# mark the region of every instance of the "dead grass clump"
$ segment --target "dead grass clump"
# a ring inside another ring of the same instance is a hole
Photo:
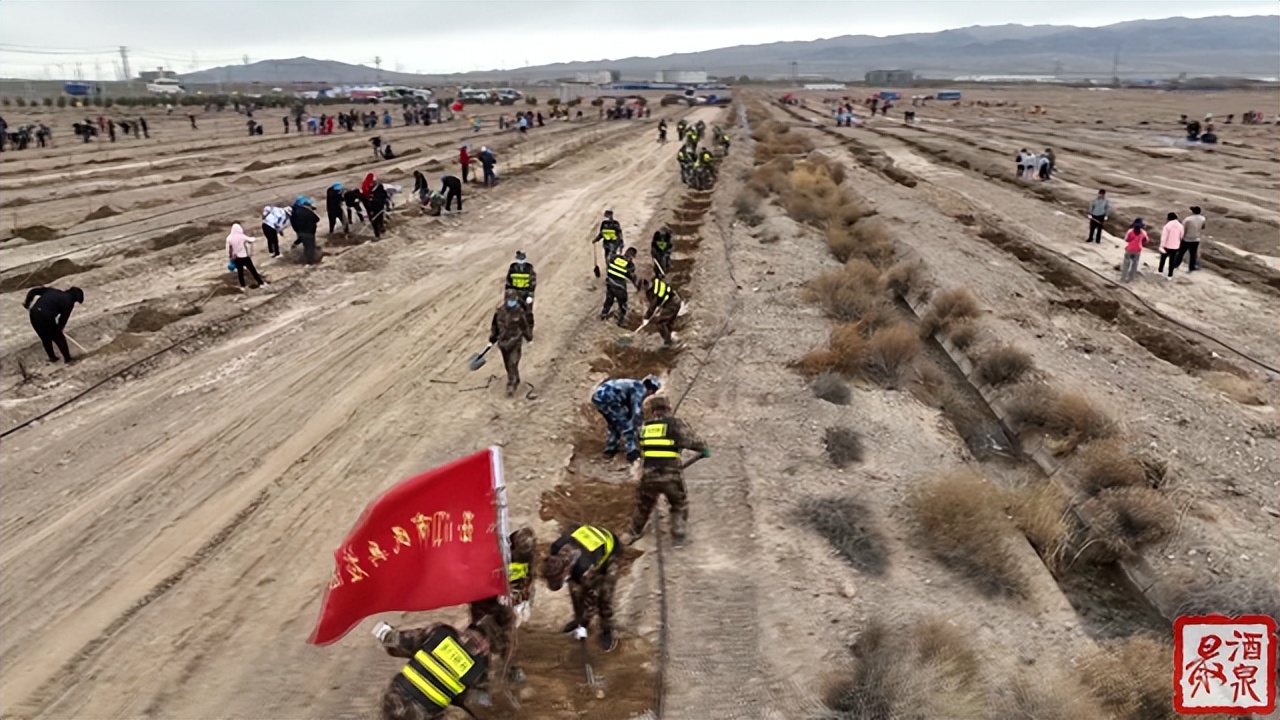
[[[1082,681],[1089,690],[1117,720],[1174,720],[1178,717],[1173,710],[1171,681],[1173,664],[1172,648],[1147,636],[1137,635],[1122,640],[1106,642],[1080,659],[1078,667]]]
[[[959,321],[977,317],[980,311],[977,301],[966,289],[956,288],[939,293],[935,295],[921,323],[923,333],[927,336],[949,329],[951,325]]]
[[[1110,488],[1137,487],[1147,484],[1147,472],[1141,461],[1129,454],[1123,444],[1118,442],[1093,443],[1085,450],[1079,467],[1076,473],[1077,481],[1082,490],[1092,496],[1096,496],[1101,491]]]
[[[845,497],[813,497],[804,499],[796,509],[795,514],[796,520],[810,527],[825,538],[839,554],[858,571],[876,576],[882,575],[888,567],[887,543],[874,518],[866,507],[854,499]]]
[[[820,304],[829,317],[839,321],[850,322],[859,320],[869,313],[887,308],[887,302],[876,293],[877,270],[866,263],[852,261],[839,269],[824,273],[808,283],[806,290],[807,299]]]
[[[978,331],[978,325],[971,320],[966,319],[954,322],[951,324],[946,333],[946,337],[954,347],[962,351],[966,350],[973,345],[977,337]]]
[[[803,374],[811,377],[826,373],[831,373],[837,369],[839,363],[836,353],[829,348],[817,348],[803,355],[796,363],[796,368]]]
[[[935,720],[939,718],[986,718],[988,698],[982,671],[984,662],[968,643],[968,630],[938,618],[929,618],[913,624],[895,628],[880,620],[873,620],[861,634],[851,650],[858,661],[852,680],[836,688],[826,700],[833,720],[893,719],[898,720]]]
[[[907,500],[919,520],[924,542],[940,561],[973,582],[983,591],[993,595],[1023,596],[1027,583],[1022,567],[1013,550],[1013,526],[1005,514],[1003,498],[998,490],[983,478],[970,474],[961,474],[923,483],[914,488]]]
[[[1104,489],[1084,506],[1093,520],[1087,545],[1096,545],[1094,556],[1101,563],[1135,556],[1146,546],[1163,541],[1171,535],[1177,524],[1176,510],[1162,494],[1147,487],[1121,487]]]
[[[843,468],[854,462],[861,462],[863,455],[863,450],[861,438],[857,432],[847,428],[839,427],[828,427],[824,435],[824,443],[828,456],[836,466]]]
[[[1055,573],[1062,569],[1066,551],[1073,538],[1075,526],[1069,513],[1069,499],[1057,483],[1046,480],[1027,484],[1007,494],[1008,510],[1014,522],[1036,549],[1049,569]]]
[[[884,272],[880,279],[880,287],[889,291],[896,296],[904,299],[909,297],[913,294],[922,293],[927,290],[929,281],[927,273],[922,262],[918,260],[897,262]]]
[[[816,397],[836,405],[848,405],[851,401],[851,392],[845,381],[837,373],[825,372],[815,376],[811,383],[811,387]]]
[[[900,383],[904,373],[920,353],[922,346],[920,339],[907,325],[900,323],[882,327],[874,331],[866,344],[865,361],[870,374],[879,381],[890,386],[896,386]]]
[[[978,380],[994,387],[1001,387],[1017,382],[1033,368],[1032,356],[1023,351],[1008,345],[998,345],[985,352],[978,359],[976,369]]]
[[[1029,671],[1013,680],[1010,687],[1010,707],[1003,709],[997,716],[1003,720],[1080,720],[1084,718],[1107,718],[1107,713],[1082,684],[1076,674],[1065,670],[1051,673]]]
[[[1151,487],[1157,489],[1162,489],[1169,483],[1170,465],[1166,460],[1150,456],[1144,455],[1137,458],[1143,467],[1147,483]]]
[[[1093,407],[1088,398],[1074,393],[1060,394],[1042,385],[1027,385],[1016,388],[1006,405],[1006,417],[1013,430],[1021,434],[1030,429],[1039,430],[1047,436],[1047,448],[1056,455],[1062,455],[1072,451],[1081,444],[1094,440],[1103,439],[1115,434],[1115,425],[1105,414]]]
[[[935,363],[923,358],[914,363],[913,371],[908,382],[908,389],[915,398],[926,405],[937,407],[941,404],[944,391],[948,390],[946,378],[942,371]]]
[[[751,227],[758,226],[764,219],[759,210],[763,200],[760,195],[748,188],[743,190],[736,198],[734,204],[736,218]]]
[[[861,329],[857,323],[843,323],[833,328],[829,341],[829,349],[835,357],[835,369],[848,376],[857,377],[862,376],[867,356],[867,341]]]
[[[752,172],[748,187],[763,196],[781,193],[787,186],[788,182],[787,177],[795,165],[790,159],[780,158],[766,163],[756,168]]]
[[[861,246],[860,255],[879,267],[887,267],[892,264],[894,256],[894,236],[887,222],[878,217],[869,217],[857,222],[853,227],[853,236]]]

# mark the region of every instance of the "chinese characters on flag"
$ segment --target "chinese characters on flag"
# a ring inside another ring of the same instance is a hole
[[[324,646],[341,638],[365,617],[386,611],[424,611],[506,594],[506,577],[494,488],[501,485],[501,462],[498,448],[490,448],[400,482],[368,506],[335,554],[335,565],[310,643]]]
[[[1243,616],[1236,618],[1212,615],[1179,617],[1175,622],[1174,683],[1174,706],[1179,713],[1194,714],[1221,713],[1271,713],[1276,705],[1276,620],[1267,616]]]

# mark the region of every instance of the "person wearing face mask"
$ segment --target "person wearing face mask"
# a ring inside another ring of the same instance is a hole
[[[492,319],[489,343],[497,345],[502,354],[507,376],[507,397],[512,397],[520,385],[519,364],[521,358],[523,342],[533,342],[533,333],[518,291],[506,290],[504,294],[504,302],[495,312]]]

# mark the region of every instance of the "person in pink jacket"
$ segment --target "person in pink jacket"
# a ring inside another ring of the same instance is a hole
[[[1132,281],[1137,274],[1139,270],[1142,249],[1149,244],[1149,238],[1144,229],[1144,223],[1142,218],[1136,218],[1133,222],[1131,228],[1125,236],[1125,251],[1123,259],[1120,282],[1125,283]]]
[[[1158,272],[1165,273],[1166,259],[1168,262],[1167,279],[1171,279],[1175,268],[1178,263],[1178,256],[1185,230],[1176,213],[1170,212],[1167,217],[1167,222],[1162,229],[1159,247],[1161,252],[1158,268]]]
[[[236,269],[240,291],[245,293],[245,270],[248,269],[256,283],[255,288],[269,284],[259,275],[250,256],[251,246],[255,239],[244,233],[241,224],[237,223],[232,226],[231,231],[226,240],[226,245],[229,259]]]

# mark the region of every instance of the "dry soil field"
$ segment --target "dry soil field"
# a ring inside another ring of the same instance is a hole
[[[497,133],[493,108],[478,135],[459,122],[378,131],[401,157],[374,163],[365,133],[287,137],[267,118],[265,137],[246,138],[241,115],[151,119],[152,139],[79,145],[59,115],[55,148],[0,156],[0,277],[6,311],[0,345],[4,502],[0,507],[0,714],[16,718],[375,717],[381,690],[399,667],[367,635],[374,618],[326,649],[307,645],[336,547],[369,499],[405,476],[491,444],[503,445],[513,521],[552,541],[563,523],[586,520],[622,531],[635,493],[625,467],[598,459],[604,427],[587,400],[600,379],[656,372],[715,454],[686,473],[692,505],[690,543],[677,551],[652,531],[627,552],[618,597],[622,647],[594,660],[604,697],[585,687],[578,653],[557,630],[570,612],[566,595],[539,588],[533,619],[517,641],[529,685],[498,694],[482,718],[1167,718],[1170,615],[1184,609],[1277,612],[1277,379],[1280,303],[1277,127],[1220,126],[1217,148],[1179,148],[1176,116],[1276,108],[1276,96],[987,90],[982,99],[1017,101],[1018,108],[930,105],[909,128],[899,114],[836,130],[817,93],[786,109],[762,93],[740,94],[733,109],[657,109],[648,121],[551,122],[527,134]],[[316,269],[255,253],[271,286],[238,294],[221,246],[232,221],[257,234],[260,208],[375,173],[408,189],[418,168],[435,184],[463,141],[496,149],[502,184],[466,190],[466,212],[432,219],[401,208],[383,240],[319,236],[326,256]],[[664,221],[678,234],[672,283],[691,304],[673,351],[650,333],[619,345],[620,329],[596,320],[604,285],[591,275],[590,239],[604,209],[612,207],[647,268],[648,236]],[[1118,288],[1119,239],[1085,246],[1083,212],[1098,187],[1108,187],[1116,207],[1111,233],[1139,214],[1158,228],[1165,213],[1200,204],[1209,218],[1201,273],[1153,280],[1153,252],[1136,284]],[[465,360],[484,345],[506,265],[523,248],[539,272],[537,340],[524,351],[522,396],[503,398],[500,362],[468,374]],[[728,127],[735,141],[712,193],[685,191],[669,145],[655,143],[658,118],[699,118]],[[27,289],[40,283],[86,290],[66,330],[89,353],[75,366],[48,365],[19,305]],[[1013,180],[1012,154],[1021,147],[1056,149],[1060,173],[1048,184]],[[385,618],[397,626],[465,616],[461,609]],[[972,313],[941,313],[953,289],[967,292]],[[1017,369],[995,367],[1000,348],[1027,358]],[[1077,392],[1090,407],[1051,413]],[[843,287],[814,280],[843,272],[856,280]],[[887,327],[905,334],[896,353],[887,348]]]

